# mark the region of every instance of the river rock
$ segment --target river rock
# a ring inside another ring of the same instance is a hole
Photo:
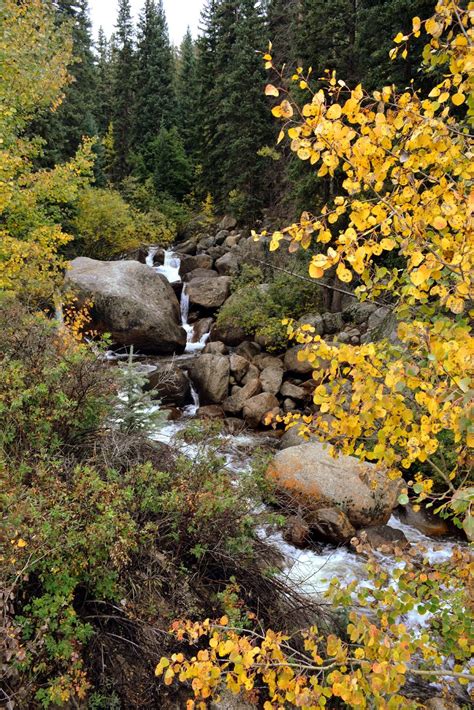
[[[401,522],[415,528],[426,536],[433,537],[441,537],[449,534],[450,530],[448,522],[422,509],[416,512],[411,505],[398,507],[397,514]]]
[[[230,368],[236,380],[240,382],[248,370],[250,364],[248,360],[234,353],[230,357]]]
[[[211,330],[210,341],[220,341],[231,347],[236,346],[245,341],[247,336],[245,330],[239,326],[231,325],[220,325],[214,324]]]
[[[387,525],[382,525],[363,529],[358,531],[356,537],[363,543],[368,543],[371,548],[378,550],[382,552],[394,553],[395,549],[404,549],[411,545],[402,531]]]
[[[311,515],[305,515],[306,519],[311,531],[316,531],[320,537],[338,543],[343,543],[349,541],[354,537],[356,530],[349,520],[347,515],[342,510],[332,507],[324,507],[312,512]]]
[[[238,256],[235,252],[228,252],[216,260],[215,266],[220,275],[227,275],[232,276],[238,273],[240,265],[240,260]]]
[[[260,379],[262,386],[263,392],[268,392],[274,395],[277,395],[280,389],[282,383],[283,377],[283,369],[280,367],[274,367],[270,366],[263,369],[260,375]]]
[[[182,278],[187,274],[197,269],[212,269],[213,261],[209,255],[205,254],[201,254],[194,256],[177,254],[180,258],[180,264],[179,273]]]
[[[286,542],[299,548],[303,548],[307,546],[310,535],[310,527],[303,517],[299,515],[292,515],[286,520],[285,527],[283,531],[283,537]]]
[[[312,372],[313,368],[310,362],[303,360],[303,361],[298,359],[298,353],[304,349],[305,345],[297,345],[287,351],[284,358],[284,365],[286,370],[300,374],[308,374]]]
[[[297,325],[301,326],[306,324],[312,326],[314,329],[313,335],[317,335],[322,336],[324,333],[324,322],[322,316],[318,313],[310,313],[306,314],[298,320]]]
[[[204,406],[199,408],[197,415],[200,419],[220,420],[224,418],[224,412],[223,408],[219,405],[215,404],[216,405],[210,405]]]
[[[261,352],[261,347],[257,343],[248,341],[244,341],[239,344],[236,348],[235,352],[239,355],[245,358],[250,361],[257,355]]]
[[[247,384],[251,381],[255,379],[259,379],[260,375],[260,371],[259,370],[255,365],[249,363],[249,367],[247,372],[243,378],[242,380],[242,384]]]
[[[276,484],[278,489],[301,504],[310,513],[321,508],[335,507],[345,513],[349,521],[355,528],[359,528],[385,524],[396,506],[399,490],[399,483],[388,479],[384,474],[376,471],[373,464],[359,462],[355,457],[342,456],[334,460],[320,442],[311,441],[279,451],[269,465],[267,473],[268,478]]]
[[[219,341],[213,342],[208,342],[205,346],[203,350],[203,354],[220,354],[224,355],[228,354],[228,347],[224,343]]]
[[[241,234],[231,234],[225,239],[224,244],[225,247],[230,250],[237,246],[241,238]]]
[[[213,323],[213,319],[209,317],[210,318],[202,318],[197,321],[193,324],[193,333],[192,342],[199,342],[204,335],[209,333]]]
[[[215,237],[215,241],[217,245],[222,245],[227,237],[229,236],[229,231],[227,230],[222,230],[218,231]]]
[[[72,289],[79,297],[93,300],[92,315],[94,328],[98,331],[111,333],[114,342],[126,346],[133,345],[143,352],[158,354],[182,353],[186,344],[186,333],[180,325],[180,308],[173,289],[164,276],[155,272],[152,268],[134,261],[114,261],[110,262],[94,260],[86,257],[78,257],[71,262],[71,267],[66,274],[66,288]]]
[[[190,303],[208,309],[221,307],[229,295],[230,289],[230,278],[225,276],[214,278],[196,278],[189,282],[187,288],[187,292],[189,296]]]
[[[289,398],[285,398],[283,402],[283,411],[286,413],[292,412],[296,410],[297,408],[295,401]]]
[[[353,322],[359,325],[368,321],[370,317],[377,309],[377,305],[369,302],[365,302],[351,301],[343,310],[343,319]]]
[[[253,363],[262,370],[272,367],[273,368],[279,368],[283,369],[283,365],[282,361],[278,357],[270,355],[266,353],[262,353],[257,355],[253,359]]]
[[[273,410],[278,410],[279,406],[279,403],[276,397],[270,393],[265,392],[249,398],[243,408],[243,415],[246,422],[252,427],[257,428],[263,421],[266,414]]]
[[[183,282],[188,283],[196,279],[209,279],[216,278],[219,276],[218,272],[211,269],[198,268],[186,273],[183,277]]]
[[[227,215],[222,218],[218,225],[218,229],[221,230],[229,230],[229,231],[233,229],[237,226],[237,221],[233,216]]]
[[[282,437],[280,441],[280,449],[283,450],[295,446],[299,446],[304,443],[305,439],[299,434],[300,426],[296,425],[286,430]],[[295,404],[293,401],[293,405]]]
[[[290,398],[294,400],[301,400],[305,398],[307,394],[305,389],[289,382],[285,382],[281,387],[280,392],[281,396],[286,398]]]
[[[190,383],[188,378],[184,372],[178,367],[172,363],[159,365],[154,370],[147,374],[147,378],[148,382],[145,388],[147,390],[153,390],[153,398],[157,398],[165,405],[175,405],[179,407],[183,406],[188,399],[190,391]]]
[[[203,354],[191,361],[188,366],[191,379],[195,386],[199,396],[201,405],[214,404],[219,404],[227,397],[229,384],[230,373],[229,358],[223,355]]]
[[[324,331],[325,334],[335,334],[341,331],[344,327],[344,323],[342,313],[324,313],[322,316],[323,319]]]
[[[223,402],[224,411],[230,414],[239,414],[248,400],[258,395],[261,391],[261,385],[259,379],[253,379],[242,387],[237,387],[232,391],[232,395]]]

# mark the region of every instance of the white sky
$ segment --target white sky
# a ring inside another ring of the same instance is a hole
[[[164,0],[164,5],[167,17],[171,42],[179,45],[189,25],[194,36],[196,36],[199,23],[200,13],[205,0]],[[90,14],[93,25],[94,37],[101,25],[108,37],[113,32],[117,14],[118,0],[89,0]],[[131,0],[131,8],[136,20],[137,16],[143,5],[143,0]]]

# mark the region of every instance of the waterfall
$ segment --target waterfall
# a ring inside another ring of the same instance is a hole
[[[154,267],[154,258],[158,250],[158,247],[153,247],[153,246],[149,248],[149,251],[146,258],[146,265],[152,267]]]
[[[187,405],[183,410],[183,414],[188,417],[194,417],[197,413],[200,407],[200,403],[199,396],[191,380],[190,381],[190,390],[192,399],[194,404]]]
[[[164,255],[164,262],[162,266],[154,267],[158,274],[159,273],[165,276],[166,279],[171,283],[181,282],[181,278],[179,273],[180,267],[180,259],[171,251],[165,250]]]

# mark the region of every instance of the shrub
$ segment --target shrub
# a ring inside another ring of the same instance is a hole
[[[175,226],[155,209],[147,213],[142,212],[128,205],[118,192],[107,189],[89,188],[82,192],[77,203],[77,212],[72,224],[76,236],[75,251],[92,258],[106,259],[137,248],[142,244],[167,244],[175,239]]]

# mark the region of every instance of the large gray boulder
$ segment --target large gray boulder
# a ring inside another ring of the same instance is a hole
[[[166,364],[159,364],[147,374],[148,383],[145,389],[153,390],[153,397],[159,399],[164,405],[175,405],[179,407],[183,406],[189,398],[190,388],[190,383],[186,374],[174,363],[168,363]]]
[[[230,278],[225,276],[214,278],[195,278],[187,285],[187,291],[191,304],[208,309],[213,309],[222,306],[225,301],[228,297],[230,292]]]
[[[336,459],[332,458],[326,448],[319,442],[311,441],[279,451],[270,464],[267,471],[268,478],[276,484],[277,488],[310,515],[322,508],[337,508],[344,513],[351,524],[356,528],[384,525],[397,505],[399,490],[399,482],[390,480],[386,475],[376,470],[374,464],[362,463],[354,457],[341,455]]]
[[[190,377],[195,386],[199,396],[201,405],[214,404],[220,404],[227,397],[229,385],[230,373],[230,367],[228,355],[203,354],[191,361],[188,366]]]
[[[155,272],[152,268],[135,261],[99,261],[84,257],[78,257],[71,262],[65,281],[66,288],[72,290],[81,300],[91,299],[93,303],[92,311],[93,327],[100,332],[110,332],[114,343],[128,346],[132,345],[143,352],[157,354],[170,354],[184,351],[186,343],[186,333],[180,325],[180,311],[179,304],[173,289],[164,276]]]
[[[238,254],[234,252],[228,252],[225,254],[216,261],[215,266],[219,274],[232,276],[236,274],[239,270],[240,264],[240,260]]]
[[[289,371],[300,374],[308,374],[312,372],[313,368],[312,364],[306,360],[300,360],[298,356],[299,352],[306,349],[304,345],[297,345],[287,351],[284,358],[284,365],[286,370]]]
[[[246,422],[252,427],[257,428],[262,424],[266,415],[271,411],[279,409],[279,403],[276,397],[270,393],[264,392],[248,399],[243,408],[243,416]]]
[[[247,401],[259,394],[261,391],[261,385],[259,379],[253,379],[242,387],[236,387],[231,396],[226,399],[223,404],[223,407],[226,413],[237,415],[241,412]]]

